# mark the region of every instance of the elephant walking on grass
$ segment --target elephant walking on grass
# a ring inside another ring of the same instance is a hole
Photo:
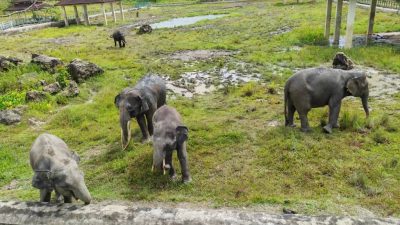
[[[157,76],[152,75],[150,76],[146,76],[139,81],[135,87],[131,88],[126,88],[119,94],[115,98],[114,102],[120,113],[121,138],[122,142],[122,148],[125,149],[129,144],[131,136],[130,127],[130,122],[131,118],[136,118],[143,136],[143,141],[148,140],[153,134],[153,115],[158,108],[166,104],[166,85],[164,80]]]
[[[172,164],[172,155],[174,150],[177,150],[178,158],[181,166],[182,176],[182,180],[185,184],[191,181],[187,159],[186,142],[188,138],[188,128],[182,123],[180,114],[173,108],[165,105],[159,108],[154,115],[154,128],[153,145],[154,149],[153,156],[153,162],[152,171],[157,170],[161,170],[165,173],[168,169],[169,174],[172,179],[175,179],[176,175],[175,170]]]
[[[30,153],[30,163],[34,173],[32,181],[33,187],[40,189],[40,202],[50,202],[52,190],[55,191],[57,198],[57,202],[59,202],[63,199],[65,203],[71,203],[73,198],[82,200],[85,204],[89,204],[91,201],[91,196],[85,184],[83,173],[79,170],[78,165],[80,158],[75,152],[70,151],[66,143],[59,138],[53,135],[44,133],[40,135],[33,143]]]
[[[329,123],[323,127],[324,131],[328,133],[332,133],[332,128],[338,128],[338,118],[341,106],[342,99],[347,96],[361,97],[363,107],[367,117],[369,116],[368,101],[369,92],[366,74],[362,72],[349,71],[345,71],[337,69],[323,68],[311,68],[309,69],[301,70],[287,80],[284,91],[285,113],[285,125],[288,126],[294,127],[293,119],[295,111],[299,113],[301,124],[301,130],[305,132],[310,130],[307,115],[311,108],[322,107],[328,104],[329,108]]]
[[[120,48],[125,47],[126,42],[125,37],[125,35],[120,31],[116,31],[109,37],[112,37],[114,41],[115,47],[117,46],[117,42],[118,43]]]

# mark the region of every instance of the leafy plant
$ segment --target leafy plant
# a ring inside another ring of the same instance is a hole
[[[25,103],[25,93],[23,92],[20,93],[16,92],[9,92],[9,93],[2,95],[0,95],[0,110],[3,110],[8,108],[12,108],[16,106],[21,105]]]

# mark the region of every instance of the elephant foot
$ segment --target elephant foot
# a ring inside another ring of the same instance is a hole
[[[332,133],[332,127],[329,125],[327,125],[323,127],[324,132],[330,134]]]
[[[142,138],[141,143],[143,144],[150,143],[151,142],[151,138],[147,137],[148,138]]]
[[[301,130],[301,131],[306,133],[311,132],[311,129],[308,127],[304,128],[299,129]]]
[[[170,174],[170,178],[172,181],[176,181],[177,179],[177,175],[175,174],[171,175]]]
[[[286,127],[292,127],[293,128],[297,126],[293,123],[289,124],[287,124]]]
[[[192,181],[191,177],[185,177],[187,178],[182,178],[182,182],[185,184],[188,184],[192,182]]]
[[[337,123],[332,126],[334,128],[339,128],[340,127]]]

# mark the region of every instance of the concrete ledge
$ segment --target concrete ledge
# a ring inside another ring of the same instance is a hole
[[[273,215],[261,212],[255,212],[235,210],[219,209],[200,209],[159,206],[150,207],[138,205],[134,203],[130,205],[120,205],[113,203],[107,204],[103,203],[99,204],[84,205],[80,204],[51,204],[24,202],[0,202],[0,223],[7,224],[43,224],[54,225],[67,224],[96,225],[117,225],[129,224],[152,225],[189,225],[193,224],[200,225],[215,225],[224,224],[229,225],[250,224],[255,225],[259,224],[288,225],[332,225],[336,224],[345,225],[396,225],[400,224],[400,219],[390,218],[360,218],[328,216],[320,216],[316,217],[299,215]]]

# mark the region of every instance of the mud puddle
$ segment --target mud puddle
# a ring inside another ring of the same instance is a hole
[[[226,16],[224,15],[204,15],[206,16],[202,16],[186,17],[176,18],[169,20],[157,23],[150,24],[150,26],[154,29],[168,28],[172,28],[194,24],[200,21],[205,20],[210,20],[220,18]]]

